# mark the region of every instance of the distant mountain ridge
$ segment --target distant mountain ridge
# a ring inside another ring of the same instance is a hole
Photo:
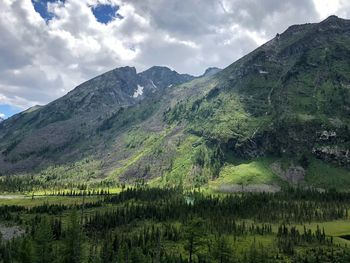
[[[63,97],[52,102],[45,106],[36,106],[14,116],[1,123],[0,128],[0,145],[4,145],[11,141],[10,149],[7,147],[5,151],[5,158],[0,159],[0,165],[3,168],[10,166],[16,167],[20,161],[12,162],[5,161],[12,155],[18,155],[27,157],[37,159],[33,153],[52,151],[48,148],[65,148],[72,144],[73,141],[78,141],[80,136],[90,136],[88,134],[95,131],[99,122],[113,114],[114,112],[122,110],[136,104],[147,97],[152,97],[154,93],[160,93],[167,89],[177,85],[194,79],[196,77],[186,74],[180,74],[166,67],[154,67],[137,74],[135,67],[122,67],[112,70],[83,83]],[[38,161],[30,160],[28,163],[19,165],[18,170],[22,170],[31,169],[39,165]]]
[[[108,72],[94,78],[80,85],[62,98],[72,99],[75,104],[79,106],[79,109],[93,109],[97,107],[113,105],[126,106],[131,105],[148,95],[159,89],[166,89],[173,85],[177,85],[194,79],[194,77],[186,74],[180,74],[165,67],[153,67],[140,73],[137,73],[135,67],[121,67]]]

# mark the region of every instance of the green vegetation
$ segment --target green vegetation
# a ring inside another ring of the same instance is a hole
[[[101,170],[101,166],[102,162],[101,161],[97,161],[91,158],[87,158],[77,162],[70,164],[63,165],[51,166],[44,170],[40,172],[36,179],[46,184],[50,184],[50,181],[57,182],[61,184],[65,184],[74,183],[78,181],[84,182],[87,178],[91,180],[97,179],[102,175],[98,172]]]
[[[275,191],[292,183],[272,169],[273,163],[280,163],[281,172],[285,171],[294,165],[298,165],[305,170],[305,177],[301,177],[300,185],[304,187],[312,187],[320,189],[336,189],[340,191],[350,191],[350,175],[349,171],[337,165],[325,163],[312,157],[304,155],[298,159],[286,158],[270,158],[264,157],[247,160],[237,159],[231,156],[225,159],[225,155],[220,148],[213,146],[198,136],[192,135],[185,137],[181,133],[174,141],[176,153],[172,155],[166,155],[167,170],[160,176],[155,176],[149,180],[143,178],[133,181],[134,184],[147,184],[154,187],[181,187],[185,189],[200,188],[215,192],[240,191],[244,188],[256,191]],[[10,176],[0,177],[0,189],[3,193],[12,194],[24,193],[29,196],[54,195],[59,191],[67,193],[84,189],[109,189],[109,193],[119,193],[125,184],[118,179],[128,169],[133,169],[143,162],[146,166],[149,159],[142,159],[151,154],[158,158],[166,153],[160,149],[168,133],[161,137],[151,136],[144,140],[133,153],[130,158],[121,161],[122,166],[114,171],[112,175],[107,178],[99,175],[101,162],[86,160],[71,165],[51,167],[41,172],[39,176]],[[160,167],[149,165],[147,172],[150,176]],[[133,144],[137,139],[133,138]]]
[[[350,181],[350,171],[346,170],[346,169],[329,164],[327,164],[319,160],[313,160],[309,166],[306,175],[305,180],[308,185],[320,188],[327,189],[332,188],[345,191],[349,191]]]
[[[0,206],[23,206],[28,208],[33,207],[45,205],[63,204],[66,205],[78,205],[84,202],[88,203],[92,203],[96,202],[100,200],[99,196],[92,196],[84,197],[80,196],[74,197],[68,195],[66,196],[12,196],[8,196],[4,195],[0,197]]]
[[[185,185],[189,183],[189,175],[191,171],[192,165],[193,145],[200,139],[195,136],[189,136],[183,141],[178,144],[176,156],[172,162],[172,166],[169,172],[165,173],[164,177],[162,177],[160,182],[154,181],[153,185],[157,183],[158,184],[172,186],[179,186],[185,184]]]
[[[222,158],[222,154],[218,148],[209,147],[200,137],[193,135],[185,137],[181,142],[179,137],[177,149],[175,156],[172,160],[171,167],[159,181],[152,182],[152,184],[158,183],[158,185],[169,186],[181,186],[186,188],[199,187],[207,184],[209,181],[217,176],[221,166]]]
[[[137,187],[125,189],[118,194],[111,194],[105,191],[93,196],[87,196],[87,192],[74,193],[77,196],[55,196],[56,202],[39,203],[37,199],[29,200],[18,199],[18,204],[0,205],[0,247],[0,263],[34,262],[74,262],[78,263],[99,262],[178,262],[207,263],[304,262],[324,263],[329,262],[349,262],[350,254],[349,241],[342,237],[350,234],[348,211],[350,207],[350,194],[332,191],[323,193],[315,191],[289,188],[277,193],[245,193],[229,195],[209,195],[194,191],[187,192],[179,188],[160,188]],[[10,234],[10,229],[15,226],[25,230]],[[69,198],[80,201],[74,204]]]
[[[295,26],[213,76],[195,79],[184,84],[193,77],[182,76],[181,85],[167,88],[172,79],[162,79],[165,88],[145,91],[142,99],[134,100],[127,91],[138,82],[137,70],[130,68],[117,69],[87,82],[60,100],[38,109],[25,112],[0,124],[0,233],[0,263],[38,262],[67,263],[147,262],[192,263],[284,262],[297,263],[350,262],[350,219],[348,214],[350,206],[350,174],[349,170],[350,128],[350,57],[349,22],[333,17],[319,24]]]
[[[246,161],[242,163],[238,163],[234,164],[230,163],[225,164],[220,173],[218,178],[210,183],[210,187],[219,188],[223,185],[232,185],[236,184],[240,185],[261,184],[273,184],[279,182],[279,177],[272,172],[270,166],[272,161],[268,159],[256,159],[258,160]]]

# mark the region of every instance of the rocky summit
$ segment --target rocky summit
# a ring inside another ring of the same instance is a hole
[[[350,184],[350,106],[350,21],[332,16],[320,23],[293,25],[263,45],[224,69],[210,68],[200,77],[177,73],[165,67],[153,67],[140,73],[131,67],[118,68],[101,75],[80,85],[63,97],[45,106],[32,108],[0,123],[0,173],[10,175],[23,174],[67,182],[75,180],[132,182],[143,180],[155,185],[207,186],[215,189],[229,191],[243,187],[252,189],[277,190],[285,184],[303,184],[319,188],[343,188]]]
[[[214,75],[222,70],[222,69],[215,67],[211,67],[207,68],[202,76],[204,77],[205,76],[210,76]]]

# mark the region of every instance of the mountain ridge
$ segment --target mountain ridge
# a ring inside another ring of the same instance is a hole
[[[249,160],[260,165],[260,158],[270,158],[271,163],[266,164],[270,178],[258,183],[280,184],[278,180],[308,184],[318,159],[335,166],[347,168],[350,164],[349,150],[350,140],[347,130],[349,126],[349,110],[346,106],[350,101],[349,86],[350,30],[349,20],[332,17],[318,23],[291,26],[284,32],[222,70],[215,69],[216,73],[197,78],[186,74],[179,74],[165,67],[153,67],[138,74],[135,68],[127,67],[112,70],[80,85],[61,99],[64,103],[53,102],[42,108],[11,118],[0,125],[0,173],[15,173],[32,170],[46,174],[54,174],[62,181],[75,179],[57,175],[56,168],[49,168],[54,164],[64,165],[68,163],[82,170],[94,164],[94,175],[84,175],[95,180],[132,181],[140,179],[163,185],[176,185],[181,184],[198,186],[222,181],[228,173],[229,182],[233,183],[235,162],[231,158]],[[252,173],[248,177],[254,183],[256,179]],[[345,170],[339,170],[344,176],[349,173]],[[88,158],[89,165],[80,162]]]

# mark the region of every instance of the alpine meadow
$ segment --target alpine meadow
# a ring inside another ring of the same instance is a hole
[[[145,70],[137,59],[92,78],[45,105],[31,105],[13,114],[2,114],[5,98],[19,99],[18,88],[5,94],[1,87],[10,80],[0,81],[0,263],[283,263],[350,263],[350,20],[332,15],[320,22],[292,25],[265,43],[225,67],[218,63],[209,67],[199,75],[179,73],[170,66],[152,66]],[[26,2],[42,21],[42,26],[54,30],[68,13],[64,9],[76,0],[50,1],[4,0],[3,6],[9,5],[19,9],[20,3]],[[127,15],[139,6],[148,11],[147,4],[134,0],[128,9],[109,1],[87,1],[87,10],[101,27],[127,19]],[[166,41],[192,47],[196,43],[165,35]],[[9,36],[0,41],[0,54],[6,55],[3,47],[13,45]],[[153,42],[155,51],[146,56],[156,56],[161,47],[160,39]],[[80,52],[95,43],[90,39],[84,38]],[[30,87],[29,79],[20,77],[18,72],[12,83],[25,82]],[[0,31],[11,18],[0,14]],[[166,25],[174,19],[160,14],[157,19]],[[181,60],[176,49],[169,48],[166,53],[174,52],[172,59]],[[126,30],[119,38],[126,41],[133,35]],[[181,16],[177,17],[174,36],[182,24]],[[56,41],[49,44],[58,50],[63,43]],[[0,61],[0,77],[8,74]],[[20,57],[8,61],[9,65],[20,63]],[[74,75],[79,65],[66,71]],[[229,13],[227,6],[219,0],[225,13]],[[136,46],[129,46],[129,52],[137,52]],[[95,64],[85,71],[95,73]],[[32,90],[24,88],[22,94],[30,94]],[[78,26],[90,27],[77,19]],[[95,63],[93,55],[86,60]],[[194,1],[199,6],[207,2]],[[50,56],[45,54],[45,61],[50,61]],[[168,55],[159,53],[160,59]],[[163,1],[154,1],[155,6]]]

